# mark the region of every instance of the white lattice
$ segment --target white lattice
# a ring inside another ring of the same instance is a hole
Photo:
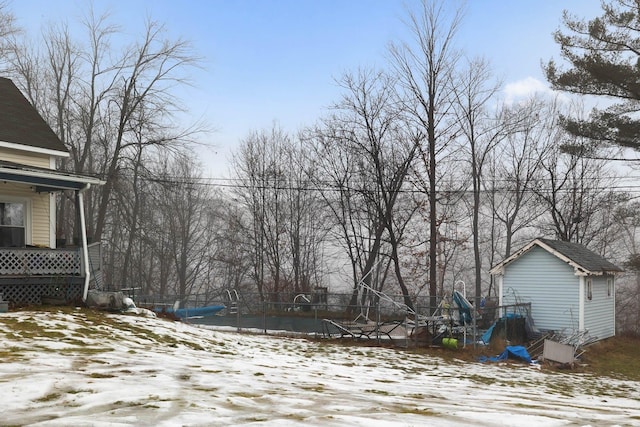
[[[5,300],[9,301],[12,304],[41,304],[44,297],[56,298],[71,303],[80,301],[83,293],[83,282],[74,283],[68,277],[63,279],[57,278],[53,280],[45,279],[40,279],[50,281],[30,282],[35,278],[20,278],[17,282],[10,284],[0,284],[0,292]]]
[[[76,249],[42,249],[4,248],[0,250],[0,275],[80,275],[80,262],[79,251]]]

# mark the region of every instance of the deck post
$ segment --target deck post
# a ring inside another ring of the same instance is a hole
[[[80,218],[81,236],[80,236],[82,244],[82,251],[85,279],[82,301],[86,302],[90,280],[90,264],[88,250],[86,231],[86,224],[84,210],[84,192],[90,188],[90,184],[87,183],[82,189],[77,192],[78,196],[78,206]]]

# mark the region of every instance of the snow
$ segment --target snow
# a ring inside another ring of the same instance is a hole
[[[0,424],[40,426],[216,426],[220,425],[249,426],[432,426],[605,426],[640,425],[640,383],[575,373],[558,373],[516,364],[487,364],[453,361],[397,349],[336,345],[332,340],[317,341],[219,331],[161,319],[129,315],[108,314],[100,317],[79,309],[72,313],[25,311],[0,314],[0,388]],[[46,325],[47,332],[34,334],[28,322]]]

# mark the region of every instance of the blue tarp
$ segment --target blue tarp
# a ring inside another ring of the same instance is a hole
[[[512,313],[510,314],[506,314],[508,315],[502,317],[492,324],[487,331],[483,334],[481,338],[482,340],[485,344],[489,344],[490,342],[493,331],[497,323],[503,321],[511,319],[514,319],[522,317],[521,315]]]
[[[531,364],[532,360],[525,347],[521,346],[507,346],[503,352],[499,355],[494,357],[488,357],[484,356],[479,358],[479,361],[483,362],[490,361],[496,362],[506,360],[510,358],[513,358],[525,361],[529,364]]]
[[[489,344],[490,342],[491,336],[496,325],[496,322],[489,327],[489,328],[482,336],[482,340],[485,344]]]

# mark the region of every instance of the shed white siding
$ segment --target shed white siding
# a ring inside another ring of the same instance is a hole
[[[503,280],[503,304],[525,303],[531,302],[531,314],[537,328],[544,330],[553,330],[559,332],[572,333],[568,328],[579,330],[579,293],[580,285],[579,277],[574,274],[574,269],[563,261],[538,246],[534,247],[512,262],[505,268]]]
[[[607,338],[615,335],[615,324],[614,320],[615,306],[615,296],[614,281],[612,276],[591,276],[592,285],[591,300],[585,294],[584,323],[584,328],[588,331],[589,335],[601,339]],[[611,279],[611,288],[608,289],[607,279]]]

